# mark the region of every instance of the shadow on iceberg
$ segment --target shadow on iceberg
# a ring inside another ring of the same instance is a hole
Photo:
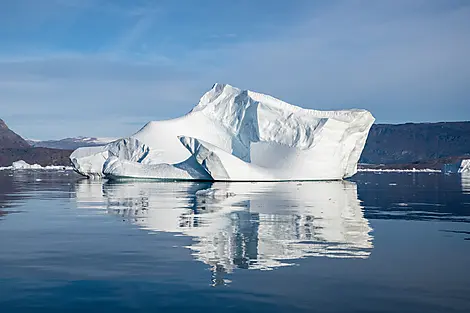
[[[307,257],[352,258],[366,258],[370,255],[373,245],[370,225],[364,217],[362,208],[358,199],[356,183],[343,181],[294,183],[213,183],[134,182],[102,183],[94,181],[82,180],[76,187],[76,199],[80,208],[104,209],[111,214],[120,216],[143,229],[159,232],[169,232],[192,237],[194,242],[188,247],[196,259],[210,265],[213,271],[213,284],[219,284],[224,282],[223,276],[237,268],[267,270],[295,264],[295,260]]]

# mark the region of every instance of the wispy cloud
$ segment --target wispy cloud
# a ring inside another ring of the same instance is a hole
[[[402,7],[390,5],[367,7],[345,3],[332,7],[294,27],[288,29],[275,40],[243,43],[221,49],[216,55],[227,61],[219,71],[219,76],[243,87],[261,90],[308,107],[331,108],[358,106],[372,110],[379,120],[396,122],[410,120],[417,121],[470,118],[470,109],[467,103],[469,97],[470,63],[465,56],[470,54],[470,6],[438,7],[420,6],[416,4]],[[201,56],[209,61],[215,55],[212,50]]]
[[[78,135],[116,136],[129,134],[136,130],[135,123],[185,114],[204,92],[216,81],[264,92],[301,106],[322,109],[350,107],[363,107],[370,110],[383,122],[420,121],[470,119],[470,63],[467,58],[470,53],[470,4],[457,1],[337,1],[303,10],[301,19],[285,21],[274,18],[268,35],[246,36],[246,29],[214,30],[199,38],[208,42],[179,43],[186,38],[172,37],[171,28],[179,25],[169,24],[166,7],[147,7],[146,3],[130,7],[121,7],[113,2],[102,1],[85,6],[80,10],[106,10],[127,25],[114,31],[94,52],[56,49],[29,52],[27,48],[14,55],[0,51],[0,107],[4,118],[28,136],[49,138]],[[52,112],[57,123],[46,127],[40,125]],[[171,49],[158,41],[167,42]],[[36,115],[37,123],[30,123]]]

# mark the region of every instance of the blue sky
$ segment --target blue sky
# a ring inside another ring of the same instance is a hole
[[[470,120],[470,1],[435,0],[323,1],[230,0],[202,1],[21,0],[12,1],[0,0],[0,115],[15,131],[28,138],[48,139],[82,135],[89,136],[124,136],[132,134],[148,121],[175,117],[187,113],[216,81],[268,94],[302,107],[319,109],[366,108],[382,123]]]

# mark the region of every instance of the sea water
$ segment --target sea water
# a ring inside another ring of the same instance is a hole
[[[470,312],[470,180],[467,176],[430,173],[361,173],[346,182],[223,183],[134,181],[118,182],[83,179],[71,171],[0,171],[0,311],[5,312],[306,312]]]

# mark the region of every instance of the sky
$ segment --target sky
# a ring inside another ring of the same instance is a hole
[[[265,0],[179,0],[146,1],[142,0],[0,0],[0,117],[15,131],[24,137],[34,139],[55,139],[76,136],[119,137],[133,134],[148,121],[177,117],[189,112],[203,94],[217,82],[272,95],[277,98],[302,107],[322,110],[364,108],[371,111],[378,123],[395,123],[470,120],[470,1],[436,0],[357,0],[331,1],[297,0],[293,1]]]

